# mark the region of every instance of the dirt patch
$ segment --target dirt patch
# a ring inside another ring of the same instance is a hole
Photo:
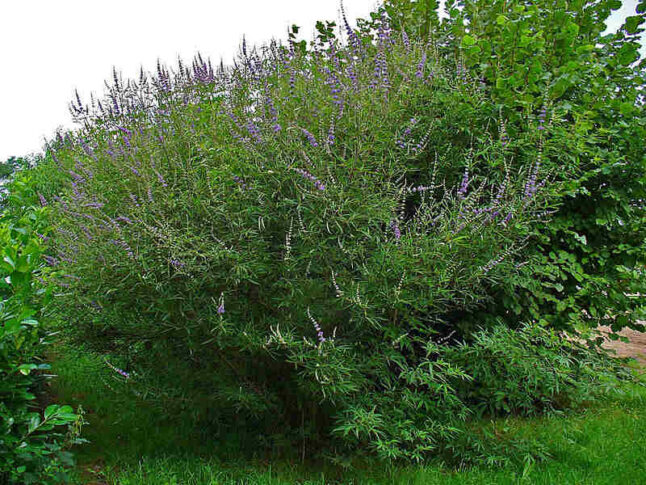
[[[629,342],[623,342],[620,340],[612,340],[607,337],[603,347],[615,351],[618,357],[631,357],[637,359],[642,365],[646,365],[646,332],[629,329],[625,329],[618,333],[620,335],[628,338]],[[604,336],[612,332],[609,327],[599,327],[599,329]],[[646,322],[641,322],[641,326],[646,326]]]

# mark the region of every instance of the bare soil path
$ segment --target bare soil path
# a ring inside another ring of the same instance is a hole
[[[642,365],[646,365],[646,332],[627,329],[623,329],[619,334],[628,338],[630,342],[626,343],[619,340],[611,340],[607,337],[603,346],[608,349],[614,350],[618,357],[632,357],[637,359]],[[599,327],[599,330],[604,334],[610,333],[609,327]],[[646,325],[646,322],[641,322],[642,325]]]

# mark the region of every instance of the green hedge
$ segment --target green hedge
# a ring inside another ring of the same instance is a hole
[[[68,450],[69,446],[77,442],[82,418],[69,407],[56,404],[44,405],[48,398],[43,383],[51,377],[46,373],[50,367],[44,360],[44,353],[53,333],[42,325],[43,307],[51,300],[51,291],[36,281],[44,276],[41,256],[45,249],[42,233],[48,232],[48,210],[31,206],[17,206],[23,195],[29,197],[29,178],[20,174],[9,190],[14,202],[14,211],[5,211],[0,218],[0,323],[0,452],[0,482],[26,484],[59,483],[66,478],[65,472],[72,463],[72,457]]]

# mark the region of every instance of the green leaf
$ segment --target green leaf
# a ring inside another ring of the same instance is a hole
[[[24,375],[29,375],[31,371],[37,368],[37,364],[23,364],[18,367],[18,370]]]
[[[619,50],[617,54],[617,59],[620,64],[625,66],[629,65],[635,61],[639,58],[638,48],[636,43],[627,43],[622,46]]]
[[[638,15],[634,16],[627,17],[625,21],[624,28],[627,33],[632,35],[637,33],[641,24],[645,21],[644,17]]]
[[[41,423],[41,419],[39,415],[35,413],[32,413],[29,420],[28,425],[28,432],[30,433],[37,429]]]
[[[475,38],[469,35],[465,35],[462,39],[462,46],[464,47],[468,47],[473,46],[476,42]]]
[[[4,262],[8,263],[11,267],[13,269],[15,269],[16,265],[15,261],[14,260],[11,256],[7,255],[5,255],[3,259]]]

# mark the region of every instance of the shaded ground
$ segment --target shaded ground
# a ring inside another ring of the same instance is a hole
[[[632,357],[637,359],[642,364],[646,364],[646,332],[641,332],[629,329],[625,329],[618,333],[620,335],[628,338],[629,342],[627,343],[620,340],[612,340],[606,337],[606,343],[604,343],[604,347],[615,351],[619,357]],[[599,330],[606,335],[611,332],[609,327],[599,327]],[[646,325],[646,322],[641,322],[642,325]]]

